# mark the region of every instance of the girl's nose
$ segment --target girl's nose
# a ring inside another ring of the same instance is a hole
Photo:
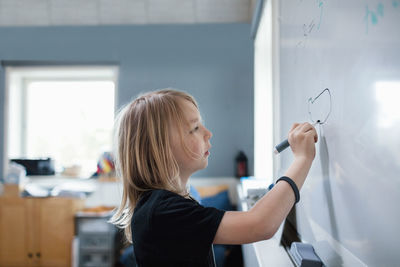
[[[212,135],[211,131],[210,131],[206,128],[205,127],[206,133],[206,135],[205,135],[207,139],[211,139]]]

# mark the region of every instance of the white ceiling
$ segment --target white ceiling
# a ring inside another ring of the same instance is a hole
[[[0,0],[0,26],[42,26],[65,25],[99,25],[122,24],[158,24],[181,23],[219,23],[242,22],[250,22],[254,5],[257,0]]]

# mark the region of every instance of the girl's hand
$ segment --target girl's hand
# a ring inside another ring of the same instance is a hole
[[[315,157],[315,144],[318,140],[318,136],[316,130],[311,124],[306,122],[307,123],[294,123],[288,135],[288,140],[291,148],[293,152],[295,158],[302,159],[310,160],[312,161]]]

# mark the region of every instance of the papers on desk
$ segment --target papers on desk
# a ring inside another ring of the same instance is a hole
[[[74,182],[66,182],[68,183],[63,183],[53,188],[51,192],[51,196],[56,197],[81,197],[81,198],[85,197],[96,190],[96,186],[93,184]]]
[[[21,194],[25,197],[47,197],[50,195],[50,191],[49,190],[38,185],[32,184],[27,184],[26,186],[25,184],[24,190]]]
[[[69,182],[61,182],[60,184],[53,186],[48,186],[41,184],[31,183],[27,183],[24,187],[24,191],[22,192],[22,196],[27,197],[66,197],[79,198],[83,198],[92,193],[96,190],[96,185],[87,181],[73,181]]]

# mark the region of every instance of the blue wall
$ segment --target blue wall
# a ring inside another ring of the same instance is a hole
[[[234,176],[234,158],[239,149],[244,150],[249,159],[250,173],[253,173],[253,46],[250,36],[250,24],[201,24],[199,25],[160,25],[61,27],[12,27],[0,28],[0,60],[13,60],[66,63],[77,62],[92,63],[113,62],[119,65],[118,107],[125,104],[141,92],[168,87],[174,87],[191,93],[197,100],[207,127],[213,132],[212,145],[208,168],[199,172],[194,176],[209,177]],[[4,122],[4,69],[0,68],[0,75],[0,152],[0,162],[3,162],[4,138],[5,127]],[[0,165],[0,174],[5,166]]]

